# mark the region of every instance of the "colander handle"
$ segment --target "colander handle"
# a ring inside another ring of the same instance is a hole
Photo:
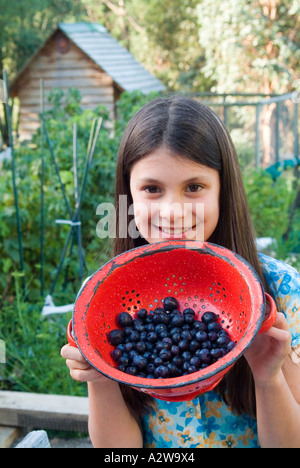
[[[73,347],[77,348],[77,346],[72,333],[72,318],[69,322],[67,329],[67,332],[68,344]]]
[[[266,317],[263,322],[259,332],[259,334],[261,334],[269,330],[273,325],[276,319],[277,313],[277,309],[276,304],[272,297],[267,293],[265,293],[266,300],[266,304],[269,304],[270,308],[269,312],[267,312]]]

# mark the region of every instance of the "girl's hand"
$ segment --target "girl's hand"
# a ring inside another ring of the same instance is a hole
[[[254,379],[256,384],[264,385],[277,379],[280,374],[281,369],[286,358],[291,352],[291,333],[290,335],[288,324],[283,313],[277,313],[277,318],[273,326],[266,332],[256,337],[249,349],[245,352],[245,356],[252,371]]]
[[[96,381],[100,383],[110,382],[110,380],[94,369],[83,357],[78,349],[74,347],[69,345],[65,345],[61,350],[61,356],[66,359],[66,363],[70,370],[70,374],[73,379],[82,382],[92,382]]]

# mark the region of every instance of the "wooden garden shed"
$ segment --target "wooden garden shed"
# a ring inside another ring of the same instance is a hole
[[[108,109],[113,120],[115,113],[115,104],[122,92],[138,90],[146,94],[152,91],[162,91],[166,88],[159,80],[150,73],[122,46],[108,32],[104,26],[96,23],[84,23],[64,24],[60,23],[57,28],[19,72],[10,87],[10,93],[12,97],[18,97],[20,101],[20,111],[19,134],[21,140],[30,138],[39,126],[40,98],[40,83],[42,78],[44,82],[45,96],[52,88],[59,88],[65,92],[70,88],[75,88],[80,91],[82,98],[82,109],[93,108],[100,104],[105,105]]]

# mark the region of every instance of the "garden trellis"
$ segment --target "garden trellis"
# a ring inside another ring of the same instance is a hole
[[[222,93],[222,94],[207,92],[193,94],[195,99],[199,99],[217,112],[222,119],[234,138],[236,132],[240,130],[239,138],[246,134],[248,146],[252,150],[247,163],[257,168],[262,167],[267,168],[271,167],[272,175],[278,176],[281,168],[296,167],[299,163],[299,95],[296,91],[280,95],[271,95],[260,93]],[[241,161],[242,166],[245,161]]]
[[[3,96],[6,117],[7,125],[9,146],[11,151],[11,157],[12,179],[13,188],[14,196],[14,200],[16,215],[17,233],[18,239],[19,257],[20,269],[22,280],[22,285],[25,298],[26,294],[26,288],[24,266],[23,243],[21,225],[19,206],[18,193],[16,179],[16,167],[15,160],[14,145],[12,125],[12,118],[9,103],[9,87],[8,82],[7,71],[5,70],[3,71],[4,85],[4,89]]]
[[[97,144],[102,123],[102,118],[100,117],[97,122],[95,118],[93,121],[89,141],[86,154],[86,159],[83,179],[79,188],[78,168],[77,133],[77,124],[73,123],[73,159],[75,212],[73,214],[67,197],[65,188],[61,178],[60,172],[51,140],[50,140],[45,119],[44,108],[44,92],[43,81],[41,81],[41,115],[42,141],[45,140],[49,149],[58,179],[65,203],[69,219],[58,219],[54,221],[58,224],[67,224],[69,227],[69,232],[65,242],[54,279],[49,292],[46,298],[42,314],[47,315],[53,313],[64,313],[73,310],[73,304],[59,307],[55,306],[52,298],[57,282],[58,277],[61,272],[73,234],[75,233],[78,245],[79,261],[79,275],[81,283],[83,279],[83,268],[87,270],[82,247],[80,212],[86,186],[88,175]],[[41,191],[42,194],[41,199],[41,271],[43,272],[44,247],[43,243],[44,217],[43,189],[44,173],[43,150],[42,152]],[[43,296],[44,288],[43,274],[41,274],[41,290]],[[72,241],[70,252],[73,248],[73,243]]]
[[[80,212],[85,193],[88,176],[98,140],[103,120],[102,117],[94,118],[92,124],[86,153],[82,180],[79,182],[78,169],[78,151],[77,147],[78,139],[78,131],[77,124],[73,123],[73,163],[74,185],[74,211],[71,207],[72,203],[68,199],[53,146],[48,133],[44,110],[44,90],[43,81],[41,81],[41,110],[40,114],[41,128],[41,166],[40,179],[41,191],[40,230],[40,271],[41,295],[43,298],[45,293],[44,276],[44,255],[45,223],[45,206],[44,195],[45,189],[44,185],[45,177],[45,151],[49,151],[64,201],[67,215],[67,219],[57,219],[52,221],[59,225],[64,224],[69,226],[69,230],[58,264],[53,281],[45,300],[45,305],[43,309],[43,315],[66,312],[72,310],[73,304],[69,304],[65,306],[55,307],[52,297],[57,283],[57,280],[62,270],[69,248],[69,257],[74,247],[74,238],[76,238],[78,250],[79,274],[79,278],[82,283],[84,271],[87,271],[82,244]],[[14,146],[11,110],[9,104],[9,91],[7,74],[4,70],[4,92],[1,94],[6,97],[4,102],[9,139],[9,144],[11,159],[12,184],[13,188],[18,240],[19,262],[19,269],[21,274],[23,290],[23,297],[26,298],[26,292],[23,239],[19,204]]]

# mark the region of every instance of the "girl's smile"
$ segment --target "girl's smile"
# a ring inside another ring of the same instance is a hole
[[[220,184],[219,175],[216,170],[200,164],[172,152],[164,147],[161,147],[135,163],[132,168],[130,176],[130,188],[133,199],[135,222],[142,236],[150,243],[157,242],[163,239],[208,240],[216,228],[219,217],[219,206]]]

